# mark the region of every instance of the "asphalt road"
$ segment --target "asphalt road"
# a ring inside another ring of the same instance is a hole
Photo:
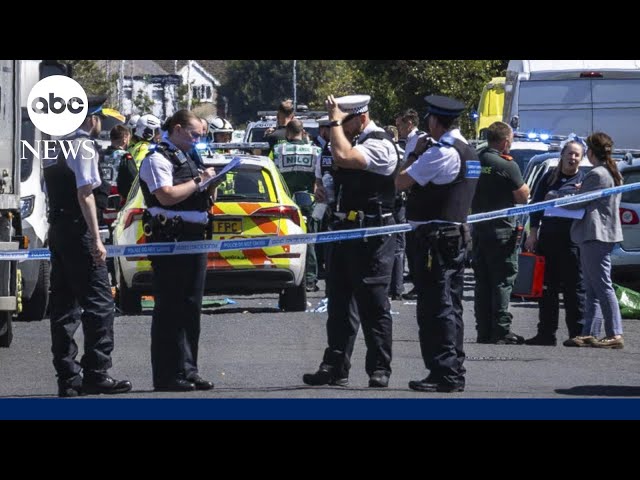
[[[476,344],[472,302],[473,276],[468,270],[465,285],[464,308],[467,387],[463,393],[419,393],[408,389],[408,380],[426,377],[419,348],[414,302],[392,301],[394,325],[393,368],[389,389],[367,388],[368,378],[364,370],[365,344],[360,333],[354,353],[349,387],[308,387],[302,383],[302,373],[316,371],[326,344],[325,329],[326,313],[283,313],[277,310],[277,295],[236,296],[237,304],[203,311],[199,364],[202,376],[215,382],[215,389],[207,392],[179,393],[155,393],[152,388],[149,352],[150,310],[139,316],[118,316],[116,320],[112,375],[117,378],[128,378],[134,383],[133,391],[117,398],[214,398],[231,399],[274,398],[281,399],[314,398],[318,399],[339,398],[483,398],[496,399],[525,398],[640,397],[640,372],[638,366],[640,335],[640,320],[623,320],[625,348],[621,350],[582,348],[494,345]],[[56,396],[56,381],[51,361],[49,323],[45,322],[14,323],[14,344],[8,349],[0,349],[0,398],[40,398]],[[515,332],[528,338],[536,333],[537,303],[514,301],[512,305]],[[309,302],[314,308],[322,299],[322,291],[310,295]],[[559,343],[567,337],[562,313]],[[81,346],[82,336],[79,330],[77,337]]]

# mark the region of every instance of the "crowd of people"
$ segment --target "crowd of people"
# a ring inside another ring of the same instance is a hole
[[[476,280],[474,302],[477,343],[556,346],[559,320],[559,293],[563,295],[568,338],[563,345],[618,349],[624,346],[620,313],[611,281],[610,250],[623,239],[618,212],[620,194],[565,207],[574,215],[546,216],[542,213],[531,214],[531,229],[523,248],[546,257],[543,295],[540,299],[538,333],[528,340],[512,331],[509,303],[518,268],[520,230],[513,216],[468,225],[468,214],[500,210],[527,202],[530,192],[516,163],[508,156],[514,133],[509,125],[497,121],[487,129],[487,146],[476,151],[456,124],[465,107],[459,100],[439,95],[427,95],[423,131],[418,130],[420,118],[416,110],[410,108],[397,115],[395,124],[382,128],[371,118],[369,95],[329,96],[325,101],[327,115],[319,120],[319,136],[310,139],[296,115],[289,99],[278,105],[277,126],[266,134],[271,156],[291,191],[315,194],[315,205],[301,205],[310,231],[343,230],[411,223],[411,232],[308,246],[305,277],[307,291],[318,291],[318,270],[325,270],[328,302],[327,345],[317,371],[302,375],[304,384],[347,386],[356,336],[361,324],[367,349],[365,367],[371,388],[387,388],[392,371],[392,333],[391,300],[415,299],[420,349],[428,376],[408,382],[411,389],[423,392],[459,392],[465,389],[463,302],[463,275],[469,251]],[[97,155],[70,153],[44,168],[50,206],[51,290],[51,326],[53,361],[58,376],[59,396],[66,397],[89,393],[123,393],[132,389],[131,382],[110,377],[114,306],[109,283],[105,249],[98,233],[100,176]],[[217,117],[204,119],[187,110],[179,110],[164,122],[148,113],[111,129],[111,147],[103,153],[118,164],[117,186],[124,201],[138,176],[147,209],[142,222],[151,242],[204,240],[209,210],[216,198],[215,169],[205,167],[195,145],[200,141],[229,142],[233,128],[227,120]],[[198,364],[201,307],[206,267],[206,253],[175,256],[151,256],[154,300],[151,330],[151,360],[153,384],[156,391],[210,390],[214,384],[200,376]],[[558,167],[546,173],[533,195],[533,202],[620,185],[623,181],[612,158],[613,139],[598,131],[585,140],[574,137],[563,143]],[[77,142],[98,135],[103,98],[91,98],[86,120],[68,139]],[[84,355],[79,363],[74,335],[81,322],[84,330]],[[404,294],[405,255],[414,289]],[[595,168],[585,175],[577,166],[585,154]],[[179,233],[171,226],[180,219]]]

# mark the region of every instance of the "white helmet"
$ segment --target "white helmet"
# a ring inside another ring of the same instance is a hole
[[[140,115],[138,114],[133,114],[135,115],[131,115],[131,116],[127,123],[127,127],[131,130],[133,131],[135,128],[140,117]]]
[[[210,121],[209,126],[209,131],[214,134],[217,133],[233,133],[233,127],[229,121],[220,117],[215,117]]]
[[[145,114],[140,117],[137,122],[135,129],[135,135],[145,140],[151,140],[161,127],[161,120],[152,114]]]

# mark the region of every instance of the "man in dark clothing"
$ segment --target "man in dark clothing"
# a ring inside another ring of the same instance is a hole
[[[523,344],[524,338],[511,331],[512,315],[509,311],[510,298],[518,267],[517,244],[518,230],[513,216],[475,223],[473,227],[473,266],[475,274],[475,291],[474,302],[478,343],[515,344]],[[527,203],[530,190],[523,180],[519,167],[508,154],[513,138],[513,131],[507,123],[495,122],[487,130],[488,146],[478,151],[481,164],[481,174],[472,205],[473,214],[504,209],[513,207],[515,203]]]
[[[286,131],[285,129],[287,125],[294,117],[294,109],[293,100],[287,99],[280,104],[277,110],[277,124],[275,129],[266,130],[264,139],[269,143],[270,158],[274,159],[274,149],[277,144],[286,142]]]
[[[98,115],[107,97],[89,97],[87,117],[77,131],[64,140],[72,144],[67,157],[61,153],[57,159],[44,166],[44,175],[49,201],[49,239],[51,254],[51,310],[50,314],[53,362],[58,378],[58,395],[62,397],[72,397],[88,393],[126,393],[133,387],[128,380],[118,381],[109,376],[107,371],[112,365],[114,306],[106,265],[106,250],[100,238],[94,191],[101,183],[98,167],[98,153],[91,138],[95,138],[99,132],[101,123]],[[75,360],[79,349],[73,337],[81,322],[84,335],[84,354],[80,363]]]
[[[330,267],[327,288],[328,297],[327,346],[320,366],[316,373],[303,374],[303,382],[309,385],[326,385],[347,386],[351,364],[350,360],[361,321],[367,350],[365,368],[369,378],[369,388],[388,388],[391,371],[392,337],[392,321],[388,296],[395,240],[390,234],[359,240],[339,241],[330,250]],[[392,225],[395,194],[394,179],[399,159],[392,139],[370,119],[368,109],[369,95],[355,95],[337,98],[330,95],[325,102],[330,118],[332,158],[336,169],[334,175],[338,189],[336,210],[332,229],[340,230]],[[358,322],[354,308],[354,300],[357,305]],[[356,146],[351,143],[358,136]]]

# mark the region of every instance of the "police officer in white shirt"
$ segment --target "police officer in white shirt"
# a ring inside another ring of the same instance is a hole
[[[392,324],[388,294],[394,255],[395,240],[392,234],[365,239],[337,242],[332,246],[327,291],[329,300],[327,325],[328,343],[323,359],[317,372],[303,375],[303,381],[309,385],[348,385],[350,360],[359,326],[357,320],[350,315],[350,303],[355,299],[367,346],[365,369],[369,377],[369,387],[387,387],[391,371]],[[370,99],[369,95],[356,95],[338,98],[330,95],[325,102],[329,113],[331,131],[330,139],[335,170],[334,174],[337,196],[334,230],[341,230],[394,224],[393,211],[395,196],[394,178],[398,164],[398,156],[393,139],[369,118],[368,107]]]
[[[51,296],[50,313],[53,362],[58,378],[58,396],[63,397],[75,397],[81,394],[105,393],[109,394],[126,393],[133,387],[128,380],[116,380],[107,374],[112,365],[114,306],[106,263],[106,250],[100,238],[94,192],[101,184],[98,163],[99,156],[94,141],[101,129],[100,113],[106,97],[88,97],[87,117],[77,131],[62,140],[69,148],[66,157],[63,152],[54,160],[44,165],[44,176],[49,202],[49,245],[51,252]],[[73,336],[81,323],[84,335],[84,354],[80,362],[75,360],[79,350]]]
[[[202,125],[199,118],[188,110],[179,110],[167,122],[167,135],[154,151],[143,160],[140,170],[140,184],[148,210],[143,218],[145,235],[153,242],[192,241],[204,239],[210,205],[211,188],[202,188],[216,175],[212,167],[200,170],[190,154],[202,133]],[[214,387],[213,383],[200,377],[197,364],[201,308],[206,272],[206,252],[197,254],[152,256],[154,304],[151,332],[151,358],[154,387],[156,391],[175,391],[208,390]]]
[[[425,98],[428,104],[428,130],[435,142],[430,147],[426,137],[421,137],[396,180],[397,188],[405,190],[409,189],[406,217],[415,228],[416,250],[414,260],[414,269],[417,292],[417,316],[422,357],[430,373],[425,379],[408,382],[411,389],[426,392],[450,392],[463,391],[465,386],[462,307],[464,256],[469,239],[467,219],[480,171],[480,165],[476,152],[463,137],[456,125],[456,120],[466,106],[461,102],[447,97],[433,95]]]

